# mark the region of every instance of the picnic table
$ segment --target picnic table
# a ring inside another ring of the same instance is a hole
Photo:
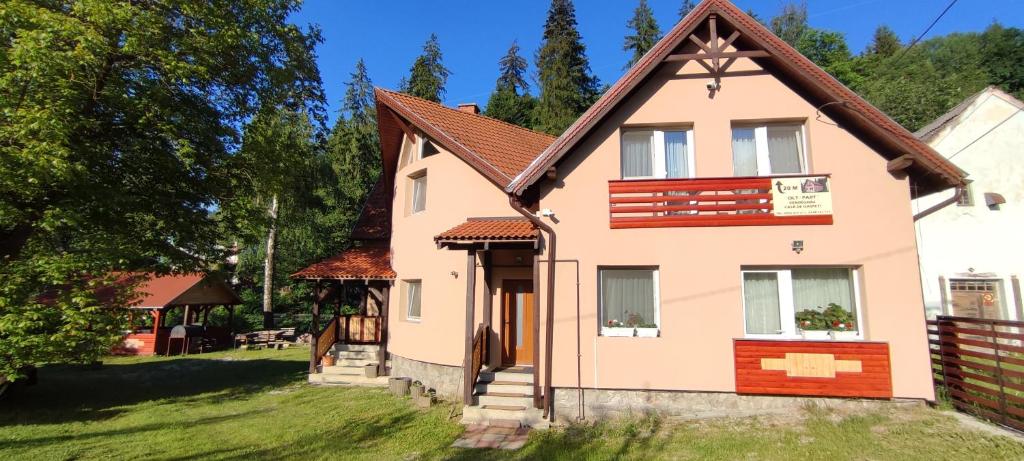
[[[295,328],[284,328],[286,329],[264,330],[251,332],[236,335],[235,339],[236,347],[241,347],[247,349],[261,349],[265,347],[279,349],[283,349],[288,347],[294,342],[295,336]]]

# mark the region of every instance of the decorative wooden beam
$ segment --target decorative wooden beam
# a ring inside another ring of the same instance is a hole
[[[410,125],[400,118],[394,111],[389,109],[385,112],[389,113],[393,120],[408,137],[412,140],[416,139],[415,133]]]
[[[673,54],[668,56],[663,60],[666,62],[685,61],[697,59],[708,59],[716,57],[721,58],[751,58],[770,57],[771,54],[763,50],[752,50],[748,51],[720,52],[714,55],[699,53],[689,53]]]
[[[720,49],[725,49],[729,47],[740,35],[739,31],[735,31],[721,44]]]
[[[701,41],[695,34],[689,35],[689,39],[694,43],[702,50],[707,53],[710,53],[711,51],[707,44]]]
[[[907,154],[908,155],[903,155],[887,162],[887,170],[890,174],[898,179],[902,179],[908,176],[907,169],[915,163],[911,155]]]
[[[717,15],[712,13],[709,17],[710,41],[712,53],[711,52],[712,66],[717,73],[720,67],[720,50],[718,41],[717,26]]]

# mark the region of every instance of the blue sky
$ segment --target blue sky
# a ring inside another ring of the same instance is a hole
[[[533,55],[539,44],[549,0],[539,0],[307,0],[301,12],[293,16],[292,21],[298,24],[316,23],[321,27],[325,40],[317,50],[320,69],[330,105],[330,114],[332,124],[347,82],[357,59],[364,58],[374,85],[395,89],[431,33],[438,33],[445,64],[452,72],[447,84],[446,105],[474,101],[483,106],[493,88],[498,71],[497,62],[514,39],[518,41],[534,72]],[[807,0],[811,26],[843,32],[852,51],[861,52],[878,24],[886,24],[893,28],[905,42],[920,34],[950,0]],[[585,43],[592,70],[605,83],[614,83],[622,74],[627,55],[621,48],[627,30],[626,23],[639,0],[575,0],[579,29]],[[1024,0],[959,0],[925,38],[955,32],[980,31],[995,19],[1007,26],[1024,27]],[[677,23],[680,0],[648,0],[664,33]],[[764,19],[776,15],[784,0],[733,0],[743,10],[751,8]]]

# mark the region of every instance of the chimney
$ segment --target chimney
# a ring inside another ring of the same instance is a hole
[[[475,103],[459,103],[458,106],[458,110],[464,112],[475,114],[479,114],[480,112],[479,106]]]

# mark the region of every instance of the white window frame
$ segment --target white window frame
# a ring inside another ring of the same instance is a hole
[[[638,128],[621,130],[620,139],[620,178],[624,180],[641,179],[667,179],[667,164],[665,154],[665,143],[664,138],[666,132],[684,132],[686,136],[687,176],[679,179],[690,179],[695,178],[694,134],[692,128],[665,129],[655,129]],[[626,176],[622,174],[622,152],[625,133],[644,133],[651,132],[652,148],[652,176]]]
[[[405,320],[410,322],[419,323],[422,317],[423,295],[423,284],[421,279],[412,279],[408,280],[403,280],[405,287],[404,291],[405,303]],[[410,291],[413,284],[419,284],[420,311],[419,315],[413,316],[411,312],[412,304],[412,297]]]
[[[416,153],[417,151],[416,160],[424,160],[424,152],[426,144],[429,142],[434,145],[434,148],[437,149],[437,146],[424,136],[420,134],[417,134],[416,137],[417,148]]]
[[[741,124],[733,125],[733,130],[738,129],[750,129],[754,130],[755,140],[757,171],[758,176],[769,176],[773,177],[798,176],[810,174],[809,167],[805,124],[801,122],[771,122],[762,124]],[[769,152],[767,130],[769,126],[798,126],[800,130],[801,153],[800,160],[801,171],[797,173],[773,173],[772,170]]]
[[[408,211],[407,215],[410,216],[424,213],[427,209],[427,197],[426,195],[429,189],[429,183],[427,181],[427,170],[420,170],[407,176],[408,177]],[[424,179],[423,204],[423,208],[419,210],[415,209],[416,188],[420,179]]]
[[[603,285],[604,271],[629,270],[648,270],[652,272],[653,276],[653,280],[655,323],[659,332],[663,329],[660,320],[660,268],[655,266],[598,266],[598,318],[600,329],[599,333],[602,337],[607,336],[607,328],[605,322],[603,304],[604,300]]]
[[[792,267],[765,269],[741,269],[740,279],[744,337],[755,339],[802,339],[796,328],[795,309],[793,297],[792,270],[805,268],[797,266]],[[777,276],[780,316],[780,332],[776,334],[754,334],[746,332],[746,318],[745,277],[746,273],[773,273]],[[840,266],[822,266],[822,268],[841,268],[849,270],[852,283],[857,328],[856,335],[844,339],[863,340],[865,327],[863,315],[859,281],[859,269]]]

